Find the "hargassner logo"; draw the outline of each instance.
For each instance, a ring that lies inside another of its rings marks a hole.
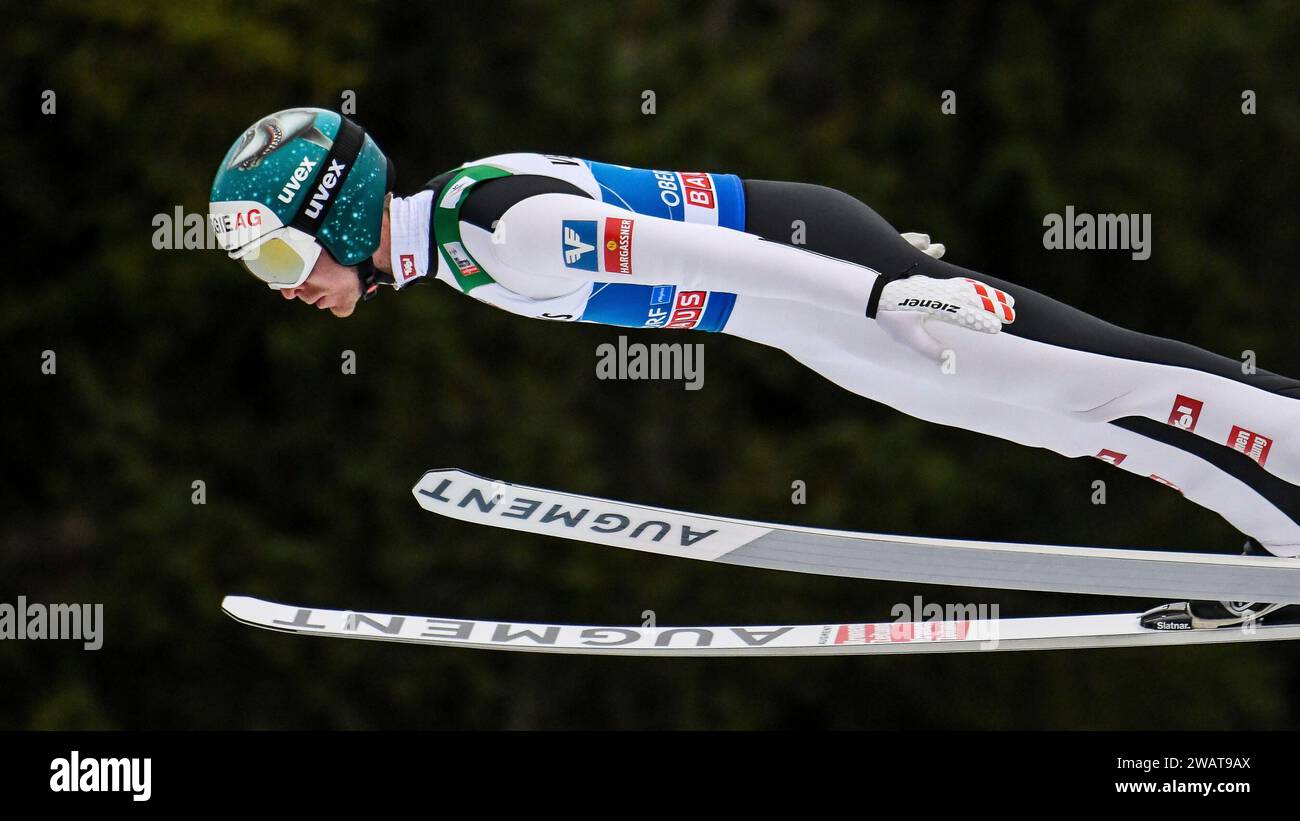
[[[120,792],[132,794],[132,800],[139,802],[148,801],[151,796],[151,758],[81,758],[78,751],[73,750],[67,758],[60,757],[52,760],[50,786],[51,792]]]
[[[330,165],[307,206],[305,210],[307,217],[314,219],[319,218],[325,205],[333,194],[335,188],[343,178],[347,168],[346,164],[342,163],[337,160],[331,160]]]
[[[288,181],[283,187],[277,198],[286,204],[290,204],[301,188],[303,183],[307,180],[317,163],[304,156],[302,160]]]
[[[599,270],[597,256],[594,252],[596,247],[597,225],[596,220],[562,220],[563,255],[565,266],[594,272]]]
[[[609,217],[605,221],[605,272],[632,275],[632,239],[634,220],[630,219]]]

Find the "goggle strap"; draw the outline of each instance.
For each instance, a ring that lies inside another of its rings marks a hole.
[[[328,217],[338,199],[346,178],[351,172],[364,143],[366,133],[358,124],[343,115],[336,136],[327,155],[320,164],[314,177],[308,187],[308,197],[289,225],[314,238]],[[343,166],[342,174],[330,191],[324,205],[312,216],[308,213],[314,197],[321,193],[320,181],[335,163]]]

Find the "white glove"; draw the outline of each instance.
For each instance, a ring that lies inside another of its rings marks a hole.
[[[942,359],[944,346],[924,329],[925,321],[936,320],[988,334],[999,333],[1004,324],[1014,322],[1014,297],[984,283],[968,278],[937,279],[925,276],[914,276],[887,283],[882,290],[876,316],[881,327],[895,340],[937,361]]]
[[[946,249],[944,245],[939,243],[931,243],[929,234],[909,232],[901,234],[902,238],[914,247],[933,258],[938,259],[942,257]]]

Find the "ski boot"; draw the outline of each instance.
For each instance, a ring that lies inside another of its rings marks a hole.
[[[1231,627],[1240,627],[1267,619],[1269,623],[1292,623],[1300,617],[1300,605],[1253,602],[1185,601],[1161,605],[1145,612],[1140,618],[1140,624],[1148,629],[1165,630],[1216,629]],[[1270,556],[1254,538],[1246,540],[1242,555],[1251,556]],[[1284,615],[1277,612],[1286,609]]]

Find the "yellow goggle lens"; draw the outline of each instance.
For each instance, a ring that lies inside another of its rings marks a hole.
[[[267,240],[239,261],[256,277],[269,285],[283,287],[294,287],[306,278],[305,261],[295,248],[283,239],[278,237]]]

